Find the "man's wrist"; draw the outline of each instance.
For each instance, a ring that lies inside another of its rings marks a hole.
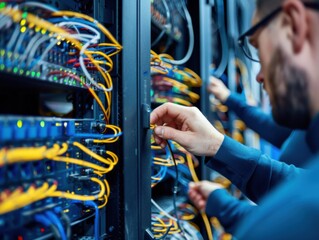
[[[226,93],[222,96],[221,95],[220,101],[223,103],[225,103],[229,97],[230,95],[230,91],[229,91]]]
[[[213,136],[211,140],[210,146],[210,150],[209,152],[211,153],[208,155],[214,157],[220,148],[224,140],[225,136],[222,134],[218,132],[217,131],[217,135],[216,132],[213,134]]]

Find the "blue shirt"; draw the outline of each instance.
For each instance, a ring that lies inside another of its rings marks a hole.
[[[248,196],[248,197],[257,203],[263,196],[271,191],[276,186],[285,180],[293,179],[302,170],[298,168],[284,164],[276,163],[271,159],[257,150],[244,146],[225,136],[225,139],[214,160],[206,164],[216,170],[228,178]],[[267,140],[274,145],[283,149],[279,160],[281,161],[299,166],[313,155],[308,146],[305,139],[306,132],[299,130],[292,131],[275,123],[270,115],[264,113],[259,108],[247,105],[241,97],[237,94],[231,94],[225,104],[239,116],[246,124],[249,127],[260,134],[260,136]],[[209,216],[213,216],[217,217],[227,232],[233,233],[237,224],[257,207],[229,195],[226,190],[221,189],[210,194],[206,207],[206,212]]]
[[[278,160],[284,162],[298,166],[304,166],[306,162],[305,160],[310,158],[312,155],[308,145],[306,143],[305,136],[306,132],[302,130],[292,130],[288,128],[278,125],[273,119],[271,115],[265,113],[258,107],[251,106],[247,104],[241,95],[232,92],[224,104],[238,116],[249,128],[253,130],[270,143],[279,148],[281,148],[281,154]]]
[[[306,167],[308,170],[293,180],[280,185],[273,193],[263,200],[258,208],[244,220],[238,228],[236,235],[239,239],[247,240],[254,239],[263,240],[270,239],[274,240],[289,239],[319,239],[319,154],[319,113],[313,120],[307,132],[306,138],[311,150],[318,154],[310,160],[310,165]]]
[[[262,190],[246,191],[252,186],[250,182],[261,180],[255,177],[253,177],[258,170],[251,164],[247,164],[247,176],[241,175],[245,173],[242,168],[237,174],[224,175],[227,177],[236,178],[235,175],[240,175],[245,184],[239,184],[241,190],[245,191],[249,194],[260,194],[257,200],[260,203],[258,207],[252,206],[246,203],[242,203],[230,196],[223,190],[213,192],[207,202],[218,201],[217,208],[211,207],[211,204],[207,204],[206,210],[209,215],[214,214],[219,215],[222,219],[221,223],[228,227],[231,233],[236,229],[234,221],[238,221],[240,225],[234,235],[240,239],[296,239],[319,239],[319,233],[317,229],[319,226],[319,155],[315,157],[311,160],[312,163],[308,168],[313,170],[303,170],[293,167],[292,169],[283,163],[279,163],[283,166],[275,164],[274,166],[274,161],[270,161],[268,167],[264,164],[268,161],[261,154],[259,160],[262,164],[265,170],[264,179],[266,183],[260,182]],[[319,114],[313,121],[307,132],[307,142],[310,147],[311,151],[315,153],[319,151],[319,141],[318,137],[319,131]],[[264,193],[277,185],[277,190],[261,201],[259,200]],[[222,145],[227,144],[230,140],[226,137]],[[214,165],[215,158],[208,164]],[[225,212],[233,216],[225,217]],[[283,176],[280,177],[280,171]],[[250,154],[249,161],[252,157]]]

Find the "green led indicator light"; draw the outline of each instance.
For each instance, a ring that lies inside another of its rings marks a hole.
[[[33,77],[35,77],[35,73],[36,74],[33,70],[31,73],[32,78]]]
[[[0,5],[0,9],[1,9],[5,8],[6,4],[5,2],[1,2]]]
[[[24,70],[22,69],[21,70],[20,68],[19,73],[21,76],[24,72]]]
[[[2,49],[0,52],[0,55],[3,57],[5,54],[5,50]]]
[[[59,79],[55,76],[54,78],[53,76],[53,80],[56,81]]]
[[[17,73],[18,72],[18,68],[16,67],[14,67],[13,70],[14,73]]]
[[[43,129],[45,126],[45,121],[41,121],[40,124],[40,125]]]
[[[28,13],[26,12],[25,11],[22,15],[22,19],[23,17],[24,19],[27,18]]]
[[[18,120],[17,122],[17,126],[18,128],[22,128],[23,124],[22,120]]]
[[[37,72],[36,76],[39,78],[40,78],[41,74],[40,72]]]
[[[0,65],[0,70],[4,70],[5,69],[5,65],[3,64]]]
[[[26,76],[29,76],[30,75],[30,71],[29,70],[26,72]]]

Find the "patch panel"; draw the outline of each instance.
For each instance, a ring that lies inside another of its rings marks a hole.
[[[85,132],[93,136],[97,135],[102,136],[98,130],[106,124],[97,122],[91,119],[81,120],[50,118],[6,116],[0,118],[1,147],[7,146],[7,151],[13,150],[17,148],[39,147],[44,145],[51,146],[56,143],[61,143],[65,141],[74,141],[78,139],[77,134]],[[40,161],[16,163],[16,164],[1,166],[0,188],[8,192],[12,191],[16,188],[21,188],[28,189],[32,184],[39,185],[45,180],[54,179],[61,186],[59,190],[83,195],[98,194],[100,189],[98,185],[89,181],[93,173],[92,169],[72,164],[51,161],[44,159]],[[56,198],[48,198],[41,201],[38,201],[22,209],[18,210],[13,214],[8,214],[0,215],[0,230],[4,235],[4,239],[11,238],[13,233],[18,231],[21,236],[25,239],[34,239],[50,231],[44,227],[42,232],[31,229],[31,233],[24,233],[21,229],[30,225],[34,220],[31,213],[41,212],[44,209],[50,209],[56,206],[61,208],[72,222],[82,218],[92,213],[92,209],[85,207],[80,207],[65,200],[59,200]],[[67,151],[66,156],[89,162],[99,166],[105,165],[85,153],[78,148],[73,146]],[[83,143],[92,151],[105,158],[107,158],[106,147],[97,145],[92,142],[88,144]],[[27,216],[21,219],[17,223],[17,216]],[[7,190],[6,186],[11,186]]]
[[[111,189],[116,192],[117,182],[111,185],[107,175],[118,162],[118,149],[117,142],[122,133],[119,127],[111,124],[113,80],[110,73],[115,67],[111,57],[119,52],[122,47],[107,29],[92,17],[79,12],[69,11],[60,11],[51,6],[38,2],[27,1],[19,3],[0,2],[0,83],[1,87],[0,104],[0,229],[1,239],[72,239],[109,237],[115,234],[105,228],[118,230],[119,213],[115,211],[116,217],[108,220],[108,225],[102,226],[102,232],[98,227],[106,218],[106,208],[119,208],[120,203],[117,195],[110,197]],[[79,7],[84,7],[89,13],[93,8],[92,4],[81,3]],[[54,1],[64,6],[76,6],[76,2],[71,0],[66,3]],[[118,177],[118,171],[113,175]]]
[[[45,65],[41,65],[40,67],[30,70],[26,70],[22,67],[9,65],[4,63],[5,61],[4,59],[12,53],[7,53],[2,49],[0,52],[0,72],[17,75],[28,79],[28,81],[37,80],[47,81],[52,83],[75,87],[85,88],[84,84],[90,84],[85,75],[79,72],[77,69],[67,68],[62,65],[55,63],[54,59]],[[93,73],[93,77],[96,81],[100,81],[100,77]],[[16,58],[19,58],[19,55],[16,55]],[[95,89],[94,85],[92,89]],[[50,58],[47,60],[52,60]]]

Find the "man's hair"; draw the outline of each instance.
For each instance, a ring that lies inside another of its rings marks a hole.
[[[260,17],[263,17],[268,14],[272,11],[280,6],[285,0],[256,0],[256,9]],[[319,0],[301,0],[299,1],[308,2],[319,2]]]

